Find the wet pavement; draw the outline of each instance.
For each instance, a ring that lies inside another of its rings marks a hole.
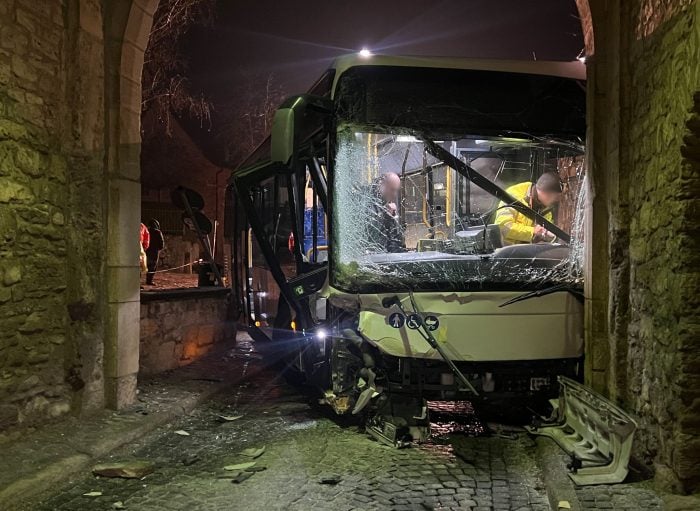
[[[227,355],[232,369],[241,377],[227,392],[220,393],[187,415],[98,461],[139,460],[154,462],[156,470],[142,479],[98,478],[87,472],[21,509],[34,510],[227,510],[272,509],[297,510],[405,509],[550,510],[542,473],[536,464],[535,442],[526,434],[507,431],[489,434],[466,402],[451,406],[435,405],[432,417],[440,420],[429,443],[400,450],[382,445],[364,434],[357,424],[333,416],[328,408],[317,404],[301,389],[287,385],[275,371],[266,367],[250,340],[242,339],[236,349]],[[605,499],[593,490],[587,509],[609,508],[615,496]],[[264,453],[255,458],[240,454],[246,449],[264,448]],[[632,500],[641,509],[661,509],[650,500],[640,507],[641,500]],[[244,463],[254,463],[247,471],[223,469]]]

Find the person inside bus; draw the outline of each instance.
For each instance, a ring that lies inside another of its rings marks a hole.
[[[562,184],[558,175],[551,172],[546,172],[534,183],[528,181],[514,185],[508,188],[506,192],[541,215],[550,222],[554,222],[553,210],[560,200],[562,193]],[[557,237],[542,226],[536,224],[532,219],[501,202],[496,213],[495,223],[499,225],[505,245],[547,242],[554,242]]]
[[[371,184],[372,196],[372,218],[370,222],[368,235],[371,251],[380,253],[384,252],[393,253],[405,251],[403,234],[399,219],[397,205],[401,183],[399,176],[395,173],[389,172],[382,175]]]

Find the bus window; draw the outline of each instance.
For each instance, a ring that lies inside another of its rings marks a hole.
[[[308,170],[307,171],[304,199],[304,215],[303,226],[304,230],[303,251],[304,258],[307,262],[314,263],[321,263],[328,260],[328,250],[327,217],[315,186]]]
[[[582,273],[583,242],[584,170],[582,146],[559,139],[524,139],[470,135],[446,136],[435,142],[447,153],[466,163],[485,180],[497,185],[525,204],[531,204],[543,217],[571,239],[560,244],[556,235],[548,231],[545,238],[509,236],[511,226],[502,220],[513,208],[430,153],[425,143],[413,136],[348,124],[339,130],[333,189],[334,203],[334,277],[344,291],[392,289],[398,281],[414,289],[438,285],[459,289],[501,289],[509,285],[526,286],[534,282],[576,283]],[[552,204],[535,203],[531,192],[539,178],[547,175],[558,182],[562,192]],[[535,229],[532,221],[519,219],[517,235]]]

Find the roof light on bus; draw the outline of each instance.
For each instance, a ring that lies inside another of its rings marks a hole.
[[[371,57],[373,55],[371,51],[370,50],[366,48],[362,48],[359,52],[359,56],[365,58]]]

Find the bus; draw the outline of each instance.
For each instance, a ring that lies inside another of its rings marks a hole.
[[[270,135],[232,176],[227,194],[227,235],[231,243],[233,295],[253,338],[273,342],[285,353],[283,369],[318,390],[322,400],[338,413],[364,416],[368,433],[393,446],[426,439],[429,433],[429,401],[469,401],[486,406],[545,406],[558,392],[558,376],[580,381],[583,373],[583,284],[585,172],[585,66],[579,62],[531,62],[354,54],[338,58],[307,93],[286,99],[276,111]],[[557,201],[545,207],[533,200],[541,175],[556,176],[560,187]],[[513,220],[544,235],[512,239]]]

